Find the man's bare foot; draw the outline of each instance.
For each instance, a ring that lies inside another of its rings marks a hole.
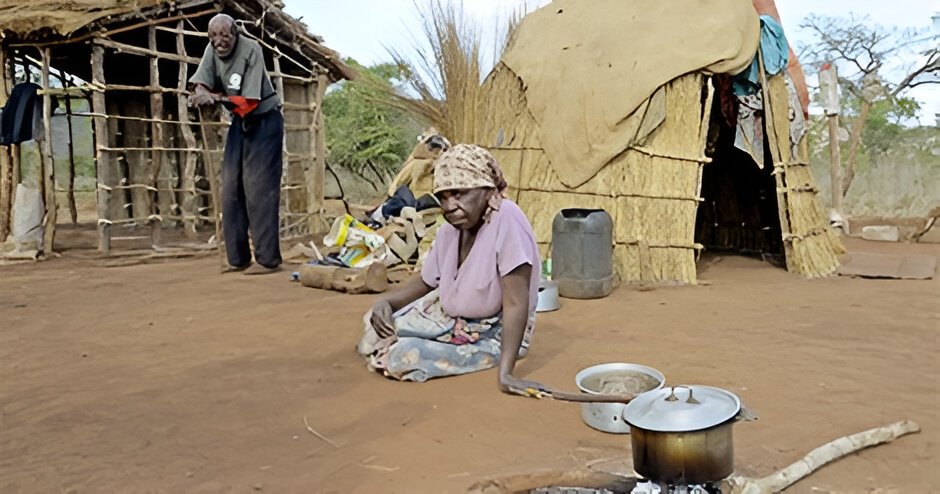
[[[280,266],[268,267],[259,264],[255,264],[244,270],[243,274],[248,275],[260,275],[269,274],[277,272],[281,270]]]
[[[250,263],[245,265],[241,266],[226,265],[226,266],[222,268],[221,272],[222,274],[238,272],[246,271],[251,265]]]

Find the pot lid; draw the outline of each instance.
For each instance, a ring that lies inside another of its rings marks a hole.
[[[623,419],[632,426],[652,431],[667,432],[681,432],[701,430],[718,425],[736,416],[741,407],[739,398],[731,392],[718,388],[699,385],[674,386],[642,393],[627,404],[623,412]]]

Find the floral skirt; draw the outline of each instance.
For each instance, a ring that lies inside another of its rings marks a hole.
[[[437,289],[400,310],[393,315],[397,335],[387,338],[379,338],[371,324],[371,311],[364,316],[365,330],[358,347],[359,353],[365,357],[369,368],[388,377],[406,381],[425,381],[431,378],[464,374],[494,367],[499,363],[501,352],[501,314],[489,318],[476,320],[450,317],[442,309]],[[534,322],[534,310],[530,315],[524,339],[519,353],[522,358],[526,353]]]

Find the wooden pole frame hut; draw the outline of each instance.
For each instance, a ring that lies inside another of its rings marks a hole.
[[[224,12],[234,17],[245,35],[259,42],[265,54],[266,66],[283,101],[285,121],[284,164],[281,199],[281,239],[313,233],[325,227],[324,208],[325,141],[322,102],[328,84],[355,77],[354,71],[299,21],[281,11],[283,5],[275,0],[135,0],[82,0],[65,4],[52,0],[10,0],[0,8],[0,107],[6,103],[13,85],[39,73],[45,120],[41,136],[42,180],[45,214],[42,252],[50,253],[54,242],[58,192],[74,205],[71,185],[75,176],[55,178],[53,165],[51,117],[54,98],[87,99],[91,110],[79,112],[66,105],[67,122],[83,117],[92,120],[97,181],[97,249],[104,253],[120,247],[117,227],[149,225],[150,244],[155,248],[165,246],[161,233],[169,225],[181,227],[185,238],[194,238],[200,227],[219,223],[220,213],[215,193],[228,116],[218,110],[201,114],[187,107],[188,77],[193,73],[208,42],[206,27],[211,16]],[[0,146],[0,244],[10,235],[13,205],[19,170],[19,146]],[[58,75],[58,85],[49,78]]]

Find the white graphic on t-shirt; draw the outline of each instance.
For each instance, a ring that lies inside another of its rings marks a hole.
[[[228,88],[234,90],[240,90],[241,87],[242,77],[240,74],[234,73],[230,76]]]

